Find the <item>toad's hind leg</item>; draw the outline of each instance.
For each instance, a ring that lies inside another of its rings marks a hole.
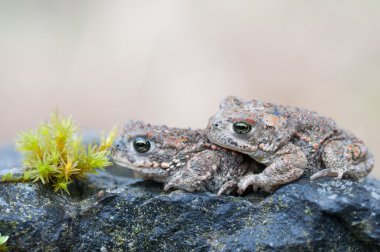
[[[365,177],[372,169],[374,165],[374,160],[372,154],[368,152],[367,148],[364,144],[360,142],[344,141],[335,140],[330,142],[325,145],[322,151],[322,160],[326,167],[326,169],[317,172],[310,177],[311,180],[317,179],[317,178],[330,176],[331,177],[335,177],[340,180],[343,176],[355,180]]]

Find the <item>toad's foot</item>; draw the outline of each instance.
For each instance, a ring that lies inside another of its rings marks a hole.
[[[256,192],[259,188],[261,188],[266,192],[272,193],[273,192],[278,188],[278,185],[272,185],[271,183],[271,179],[267,177],[263,174],[254,174],[252,175],[248,175],[241,179],[239,183],[238,184],[238,191],[237,189],[238,194],[242,195],[246,190],[249,186],[252,186],[252,190]]]
[[[337,179],[341,179],[343,177],[344,173],[344,171],[340,170],[341,171],[335,170],[328,168],[315,173],[310,177],[310,180],[314,180],[323,177],[335,177]]]
[[[225,182],[220,188],[217,194],[219,196],[223,194],[230,194],[234,192],[238,187],[238,182],[235,180],[230,180],[226,182]]]

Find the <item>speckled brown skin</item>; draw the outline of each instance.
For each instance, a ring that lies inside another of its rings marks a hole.
[[[207,191],[219,194],[228,194],[236,192],[238,182],[241,177],[258,171],[257,163],[248,156],[237,152],[213,145],[209,141],[203,130],[197,130],[173,128],[169,128],[165,126],[153,126],[140,121],[130,121],[126,125],[122,134],[115,142],[111,152],[111,154],[116,164],[134,170],[145,179],[161,182],[165,184],[164,190],[175,189],[179,189],[190,192],[197,191]],[[136,137],[142,137],[150,141],[151,146],[148,152],[140,153],[135,149],[133,142]]]
[[[263,102],[257,100],[245,101],[233,96],[229,96],[223,100],[217,113],[210,118],[207,130],[207,134],[211,142],[216,144],[248,155],[258,162],[267,166],[261,174],[247,175],[239,181],[239,193],[244,192],[248,186],[252,185],[255,191],[259,187],[269,192],[274,190],[279,186],[291,182],[304,175],[309,176],[312,180],[320,177],[331,176],[341,179],[342,177],[357,180],[363,178],[372,170],[374,163],[373,157],[361,140],[338,127],[334,121],[307,110]],[[239,134],[234,131],[233,126],[235,122],[244,122],[252,126],[248,133]]]

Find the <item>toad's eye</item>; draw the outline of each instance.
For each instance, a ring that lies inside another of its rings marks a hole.
[[[140,153],[144,153],[150,150],[151,144],[149,140],[148,140],[144,137],[136,137],[133,142],[133,146],[136,151]]]
[[[245,122],[237,122],[233,124],[233,128],[234,132],[236,132],[238,134],[246,134],[250,132],[252,128],[253,127],[249,124]]]

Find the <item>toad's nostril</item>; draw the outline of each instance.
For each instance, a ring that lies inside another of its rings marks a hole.
[[[219,127],[219,123],[217,122],[215,122],[212,124],[214,128],[218,128]]]
[[[119,149],[122,147],[122,141],[119,139],[117,139],[114,144],[114,148]]]

